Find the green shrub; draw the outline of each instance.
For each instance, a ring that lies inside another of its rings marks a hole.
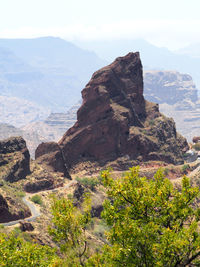
[[[19,197],[22,198],[25,196],[25,192],[21,191],[19,191],[15,194]]]
[[[41,198],[42,197],[38,195],[34,195],[31,199],[31,201],[37,204],[42,205],[43,203]]]
[[[170,169],[166,168],[164,170],[164,175],[168,175],[169,174],[169,170]]]
[[[20,228],[19,227],[15,227],[12,232],[15,237],[18,237],[22,232]]]
[[[199,266],[200,258],[199,246],[200,242],[199,224],[200,216],[200,209],[195,204],[199,196],[199,189],[196,187],[191,187],[189,179],[184,176],[179,190],[173,185],[169,179],[164,178],[161,169],[154,175],[154,179],[149,179],[139,176],[139,168],[131,168],[124,178],[113,179],[109,172],[105,171],[102,175],[104,185],[107,189],[107,198],[104,203],[104,209],[101,215],[111,229],[106,234],[108,243],[102,248],[100,252],[90,258],[87,266],[160,266],[164,267],[181,266]]]
[[[187,172],[190,168],[191,167],[187,164],[185,164],[181,167],[183,168],[181,169],[183,174],[186,174]]]
[[[106,240],[106,237],[105,232],[109,230],[110,230],[110,226],[109,228],[106,223],[102,220],[99,220],[101,221],[95,223],[93,226],[92,234],[101,239]]]
[[[57,264],[59,264],[59,260],[56,255],[55,253],[55,249],[53,249],[47,246],[44,246],[24,241],[21,237],[16,237],[14,232],[13,234],[13,232],[9,234],[8,235],[0,233],[0,266],[3,267],[8,267],[12,266],[21,267],[37,267],[58,266],[62,266]]]
[[[101,179],[100,177],[96,178],[98,177],[94,177],[88,178],[90,177],[78,178],[77,176],[76,180],[82,184],[83,186],[88,187],[90,190],[94,191],[96,187],[97,186],[101,184]]]

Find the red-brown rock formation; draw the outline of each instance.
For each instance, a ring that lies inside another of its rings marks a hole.
[[[0,223],[3,223],[20,219],[31,216],[31,213],[29,209],[21,206],[13,198],[6,196],[8,197],[2,197],[4,196],[0,194]]]
[[[11,137],[11,138],[1,141],[0,142],[0,178],[10,182],[14,182],[25,178],[30,172],[30,155],[28,150],[26,146],[26,143],[22,137]]]
[[[193,143],[197,143],[200,142],[200,136],[194,136],[192,140]]]
[[[77,121],[73,127],[68,130],[58,144],[62,155],[62,163],[70,170],[79,165],[83,166],[83,163],[93,163],[99,166],[106,166],[107,163],[124,159],[131,164],[151,160],[160,160],[176,164],[182,161],[182,155],[189,148],[185,138],[179,135],[176,130],[174,121],[163,116],[159,111],[158,105],[144,100],[143,94],[143,88],[142,65],[140,60],[139,53],[130,53],[124,57],[119,57],[111,64],[94,73],[91,79],[82,92],[83,103],[77,113]],[[50,152],[48,143],[39,145],[36,151],[36,157],[41,156],[45,159],[53,157],[54,151]],[[52,160],[48,160],[49,165],[51,165]],[[59,169],[56,167],[54,161],[54,169]]]

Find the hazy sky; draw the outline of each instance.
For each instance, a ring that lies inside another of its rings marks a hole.
[[[76,40],[112,39],[129,38],[143,38],[159,46],[165,46],[172,49],[182,47],[193,42],[200,42],[200,0],[104,0],[0,0],[0,38],[25,38],[51,35],[61,37],[71,41]]]

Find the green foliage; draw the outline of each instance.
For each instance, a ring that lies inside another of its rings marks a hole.
[[[42,205],[43,203],[40,195],[34,195],[31,199],[31,201],[37,204]]]
[[[61,252],[65,254],[67,265],[65,266],[76,266],[83,265],[88,253],[88,247],[86,235],[85,231],[91,220],[91,201],[88,195],[86,195],[83,202],[81,210],[74,206],[72,200],[63,198],[57,200],[53,195],[52,200],[52,205],[51,207],[53,218],[52,220],[53,226],[49,228],[49,232],[53,239],[60,247]]]
[[[93,234],[104,240],[107,236],[106,244],[99,252],[90,257],[90,254],[86,232],[91,221],[91,201],[88,195],[85,196],[82,206],[78,208],[73,205],[73,200],[64,198],[58,199],[52,195],[52,225],[48,230],[53,239],[59,246],[62,257],[58,259],[54,250],[45,246],[41,246],[24,241],[18,229],[8,236],[0,233],[0,267],[4,266],[8,267],[13,266],[42,266],[106,266],[110,267],[131,266],[136,267],[140,266],[151,267],[200,266],[200,234],[199,230],[200,212],[200,208],[197,207],[198,203],[199,189],[191,186],[188,177],[183,177],[182,182],[182,186],[178,189],[174,187],[170,180],[166,179],[160,169],[152,179],[139,176],[139,167],[134,167],[117,179],[113,179],[108,171],[102,172],[102,178],[107,194],[107,199],[104,203],[104,210],[102,214],[105,223],[100,221],[96,224],[93,224]],[[25,237],[29,241],[29,235]],[[107,231],[104,237],[105,230]]]
[[[110,227],[108,227],[104,220],[95,218],[93,218],[92,223],[92,229],[91,233],[97,237],[98,238],[104,241],[106,241],[106,239],[105,232],[109,230]]]
[[[168,175],[169,174],[169,170],[170,169],[166,168],[164,170],[164,175]]]
[[[98,185],[100,185],[102,181],[101,178],[102,177],[90,177],[78,178],[77,176],[76,180],[82,184],[83,186],[87,187],[91,190],[94,191]]]
[[[25,197],[25,192],[21,191],[18,191],[16,194],[17,196],[21,198]]]
[[[184,164],[182,167],[182,169],[181,169],[183,174],[187,174],[187,171],[190,170],[190,166],[188,164]]]
[[[22,239],[18,237],[16,238],[14,234],[12,233],[9,235],[4,234],[0,233],[0,266],[5,267],[9,267],[13,266],[18,267],[28,267],[32,266],[37,267],[57,266],[52,264],[57,262],[56,261],[55,250],[52,249],[46,246],[42,246],[23,241]]]
[[[200,236],[198,227],[198,223],[200,218],[200,209],[195,207],[194,202],[199,193],[199,189],[191,187],[188,178],[184,177],[182,181],[182,186],[180,191],[174,188],[172,184],[169,180],[164,178],[161,170],[158,171],[154,179],[149,180],[144,177],[139,177],[139,168],[132,168],[124,177],[114,180],[106,170],[102,175],[105,187],[107,188],[107,192],[109,199],[105,201],[104,206],[103,217],[111,228],[107,235],[109,244],[104,247],[102,254],[98,254],[88,260],[88,266],[163,266],[167,267],[180,266],[186,266],[198,260],[200,255]]]
[[[13,230],[12,234],[14,235],[12,236],[18,237],[22,232],[20,228],[19,227],[15,227]]]

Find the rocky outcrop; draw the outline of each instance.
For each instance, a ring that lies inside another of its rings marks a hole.
[[[21,221],[23,222],[20,222],[20,230],[23,232],[29,231],[29,232],[34,230],[34,229],[33,225],[29,222],[25,221]]]
[[[37,148],[35,152],[35,157],[39,163],[44,163],[48,165],[52,170],[52,171],[59,172],[63,172],[66,177],[71,178],[68,172],[68,168],[67,168],[63,152],[61,148],[57,143],[53,142],[49,142],[47,143],[41,143]]]
[[[175,121],[177,130],[185,137],[190,141],[192,141],[192,136],[199,136],[200,126],[200,101],[197,94],[198,90],[193,81],[191,76],[187,74],[182,74],[178,72],[174,71],[144,71],[144,94],[146,99],[150,101],[154,101],[159,104],[160,111],[167,116],[172,117]]]
[[[44,179],[46,178],[33,182],[29,182],[25,183],[24,188],[25,191],[29,193],[33,193],[45,190],[53,189],[54,187],[54,181],[52,176],[52,179]]]
[[[65,166],[71,171],[78,166],[84,168],[89,162],[96,166],[100,166],[104,167],[112,161],[120,165],[120,159],[124,159],[131,164],[138,163],[142,161],[155,160],[160,160],[176,164],[182,162],[182,155],[189,148],[186,140],[177,133],[174,121],[163,116],[159,111],[158,105],[145,100],[143,96],[143,88],[142,65],[140,60],[139,53],[130,53],[124,57],[117,58],[113,63],[105,67],[94,73],[90,81],[82,91],[83,102],[77,113],[77,121],[73,127],[68,130],[58,144],[60,149]],[[36,158],[42,158],[52,166],[51,162],[54,156],[54,149],[51,153],[50,144],[43,144],[37,149],[41,153],[36,153]]]
[[[187,74],[182,74],[178,72],[174,71],[144,71],[144,94],[146,99],[160,104],[165,103],[172,105],[176,105],[176,108],[181,110],[194,108],[195,104],[198,100],[198,91],[193,81],[191,76]]]
[[[196,136],[194,137],[193,137],[192,141],[193,143],[197,143],[200,142],[200,136]]]
[[[0,195],[0,214],[4,214],[8,209],[8,205],[6,201],[3,197],[4,196]]]
[[[14,198],[8,197],[4,197],[1,193],[0,196],[0,223],[3,223],[20,219],[31,216],[31,214],[28,208],[25,208],[19,205]]]
[[[30,172],[30,157],[29,152],[26,146],[26,143],[22,137],[14,137],[1,141],[0,142],[0,179],[3,179],[10,182],[14,182],[25,178]]]

